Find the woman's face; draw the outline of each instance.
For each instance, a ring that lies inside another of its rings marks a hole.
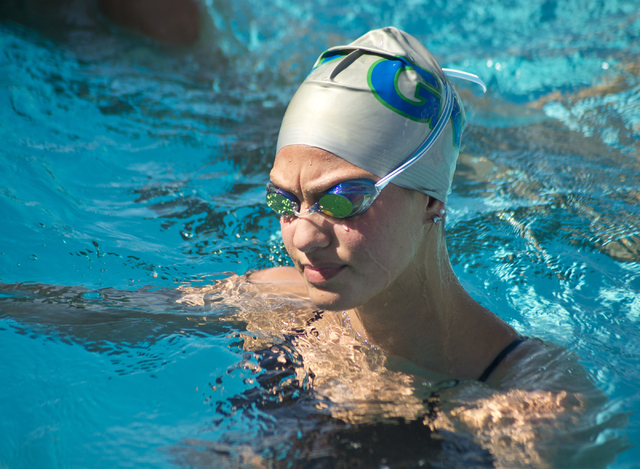
[[[420,261],[417,255],[425,234],[426,222],[425,210],[429,199],[424,195],[408,191],[391,184],[383,190],[371,207],[362,215],[345,219],[333,218],[321,213],[305,214],[301,218],[281,217],[281,228],[285,246],[292,260],[303,276],[311,299],[318,307],[329,310],[345,310],[364,305],[385,293],[406,287],[413,270]],[[276,157],[271,174],[271,181],[280,188],[295,195],[300,201],[300,209],[302,213],[317,201],[318,195],[343,181],[360,178],[379,179],[372,174],[324,150],[301,145],[283,147]]]

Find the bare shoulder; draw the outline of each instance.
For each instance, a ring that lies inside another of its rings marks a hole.
[[[303,284],[303,278],[296,268],[283,266],[281,267],[275,267],[257,271],[250,273],[249,280],[254,283],[275,283],[284,281],[285,282],[296,282]]]
[[[579,362],[578,356],[573,352],[562,346],[555,343],[534,338],[529,338],[510,353],[501,365],[495,376],[496,380],[490,380],[492,384],[503,387],[532,390],[559,391],[601,396],[601,392],[595,387],[589,375]]]
[[[452,431],[466,431],[474,434],[474,439],[491,453],[499,467],[572,468],[606,468],[625,447],[625,438],[621,436],[627,423],[627,415],[608,411],[606,420],[602,416],[608,400],[579,362],[575,353],[558,344],[537,339],[528,339],[509,354],[486,384],[470,382],[451,390],[449,394],[441,393],[443,400],[440,413],[434,421],[434,428]],[[593,446],[605,433],[611,436]],[[595,446],[595,451],[585,450]]]
[[[247,280],[250,284],[254,285],[256,289],[273,293],[288,294],[292,294],[300,296],[307,297],[307,290],[302,276],[294,267],[275,267],[268,269],[262,270],[250,273]]]

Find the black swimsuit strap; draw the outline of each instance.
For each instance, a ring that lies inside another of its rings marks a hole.
[[[478,380],[478,381],[482,382],[486,382],[486,381],[492,373],[499,365],[509,353],[522,343],[527,340],[527,337],[518,337],[501,351],[484,371]]]

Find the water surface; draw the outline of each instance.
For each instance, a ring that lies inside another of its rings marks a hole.
[[[634,445],[640,432],[637,421],[640,344],[640,209],[640,15],[635,1],[433,2],[412,1],[290,2],[206,2],[211,25],[203,42],[189,49],[160,46],[108,25],[86,4],[77,16],[60,14],[57,24],[35,14],[0,17],[0,167],[0,283],[0,332],[3,355],[0,415],[0,465],[11,467],[156,467],[255,464],[264,458],[276,466],[313,453],[319,468],[341,460],[376,468],[385,457],[393,468],[438,461],[476,468],[492,464],[492,456],[473,431],[433,431],[415,419],[415,396],[441,396],[429,405],[446,415],[448,383],[424,383],[386,365],[384,356],[350,337],[343,346],[358,353],[346,361],[343,349],[308,345],[314,328],[328,336],[333,329],[319,327],[311,308],[293,299],[259,298],[222,285],[185,299],[188,288],[204,288],[231,274],[288,263],[277,232],[278,223],[262,203],[280,120],[295,88],[324,48],[352,40],[372,28],[395,25],[423,40],[444,66],[476,72],[490,85],[486,96],[464,83],[458,84],[469,119],[448,210],[447,233],[454,269],[472,295],[519,331],[569,348],[609,400],[573,430],[594,436],[576,447],[565,441],[556,448],[559,454],[570,451],[592,464],[618,453],[612,468],[635,467],[640,456]],[[360,449],[375,439],[389,442],[370,454]],[[585,467],[568,459],[557,467]],[[392,449],[415,438],[399,455]],[[484,392],[470,386],[477,402]],[[372,390],[348,385],[367,382]],[[554,427],[545,421],[538,431]]]

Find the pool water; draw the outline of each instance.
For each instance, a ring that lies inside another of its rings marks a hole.
[[[435,431],[410,417],[414,396],[428,395],[443,409],[450,383],[427,383],[386,366],[381,351],[363,348],[354,336],[346,346],[362,355],[353,359],[330,347],[313,348],[297,329],[312,333],[317,317],[298,299],[259,298],[246,293],[238,283],[221,281],[230,275],[289,263],[278,235],[278,222],[264,206],[264,192],[281,118],[296,87],[324,48],[352,40],[370,29],[390,25],[406,30],[427,45],[443,66],[477,73],[490,87],[485,95],[466,83],[455,83],[467,107],[468,125],[448,207],[447,237],[454,270],[471,294],[524,335],[542,338],[571,350],[608,400],[577,425],[575,434],[559,435],[553,467],[639,467],[640,308],[640,12],[636,1],[421,1],[206,1],[207,35],[191,48],[163,47],[111,26],[100,18],[91,2],[61,2],[56,15],[0,7],[0,291],[0,467],[401,467],[492,467],[494,455],[474,432]],[[378,391],[375,403],[348,386],[365,382]],[[329,375],[322,387],[309,371],[309,361]],[[532,433],[558,430],[543,421]],[[524,458],[512,468],[538,464]]]

